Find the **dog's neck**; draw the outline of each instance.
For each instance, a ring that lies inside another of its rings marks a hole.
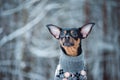
[[[80,55],[76,56],[71,56],[67,55],[62,51],[60,55],[59,65],[60,64],[62,68],[63,70],[64,68],[64,71],[72,72],[76,72],[80,71],[84,69],[84,64],[85,66],[84,61],[84,53],[80,53]]]
[[[71,56],[80,56],[78,55],[82,54],[82,52],[81,43],[78,43],[80,44],[70,47],[64,47],[60,46],[62,50],[66,55]]]
[[[66,71],[73,72],[75,72],[83,70],[85,65],[84,60],[84,53],[82,52],[81,43],[81,41],[79,41],[80,43],[75,43],[79,45],[76,45],[76,47],[72,47],[66,48],[62,46],[61,47],[62,51],[60,55],[61,55],[60,58],[59,64],[60,64],[62,68]]]

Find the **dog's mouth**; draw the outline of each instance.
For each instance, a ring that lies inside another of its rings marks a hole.
[[[63,46],[65,46],[69,47],[74,46],[74,43],[66,42],[65,43],[64,41]]]

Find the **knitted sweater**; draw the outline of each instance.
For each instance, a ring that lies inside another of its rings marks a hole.
[[[81,71],[84,67],[84,58],[83,53],[80,55],[75,57],[69,56],[61,52],[60,56],[61,54],[60,58],[59,63],[64,70],[65,71],[72,72],[76,72]]]
[[[76,57],[69,56],[65,54],[62,51],[60,55],[59,65],[60,65],[59,68],[57,67],[58,69],[57,68],[56,75],[55,75],[55,79],[54,80],[63,80],[59,78],[61,76],[61,72],[60,71],[61,69],[64,70],[62,71],[63,75],[64,76],[64,72],[70,72],[72,74],[72,73],[77,73],[81,71],[84,70],[84,67],[85,67],[85,63],[84,63],[84,54],[83,53],[80,55],[79,56],[75,56]],[[67,79],[67,80],[75,80],[75,79]],[[79,79],[79,80],[86,80],[86,79]],[[58,75],[59,74],[58,78],[56,77],[56,75]],[[63,72],[63,71],[65,71]],[[78,79],[78,78],[77,78]]]

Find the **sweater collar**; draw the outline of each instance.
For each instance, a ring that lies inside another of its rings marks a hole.
[[[75,56],[71,56],[67,55],[61,51],[60,58],[61,60],[61,58],[65,60],[74,61],[83,61],[84,59],[84,53],[79,54],[81,55]]]

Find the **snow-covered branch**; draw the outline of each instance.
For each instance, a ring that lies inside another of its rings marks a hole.
[[[43,19],[49,11],[53,9],[60,8],[60,5],[56,4],[51,4],[47,6],[42,10],[44,11],[40,11],[42,12],[37,16],[36,17],[36,18],[31,21],[23,27],[15,31],[7,36],[4,36],[0,41],[0,48],[2,46],[9,41],[10,41],[21,35],[25,33],[31,29]]]
[[[17,7],[16,8],[4,11],[2,11],[1,16],[5,16],[10,15],[14,13],[22,10],[23,9],[25,9],[30,7],[36,2],[40,0],[28,0],[26,1],[25,1]]]

